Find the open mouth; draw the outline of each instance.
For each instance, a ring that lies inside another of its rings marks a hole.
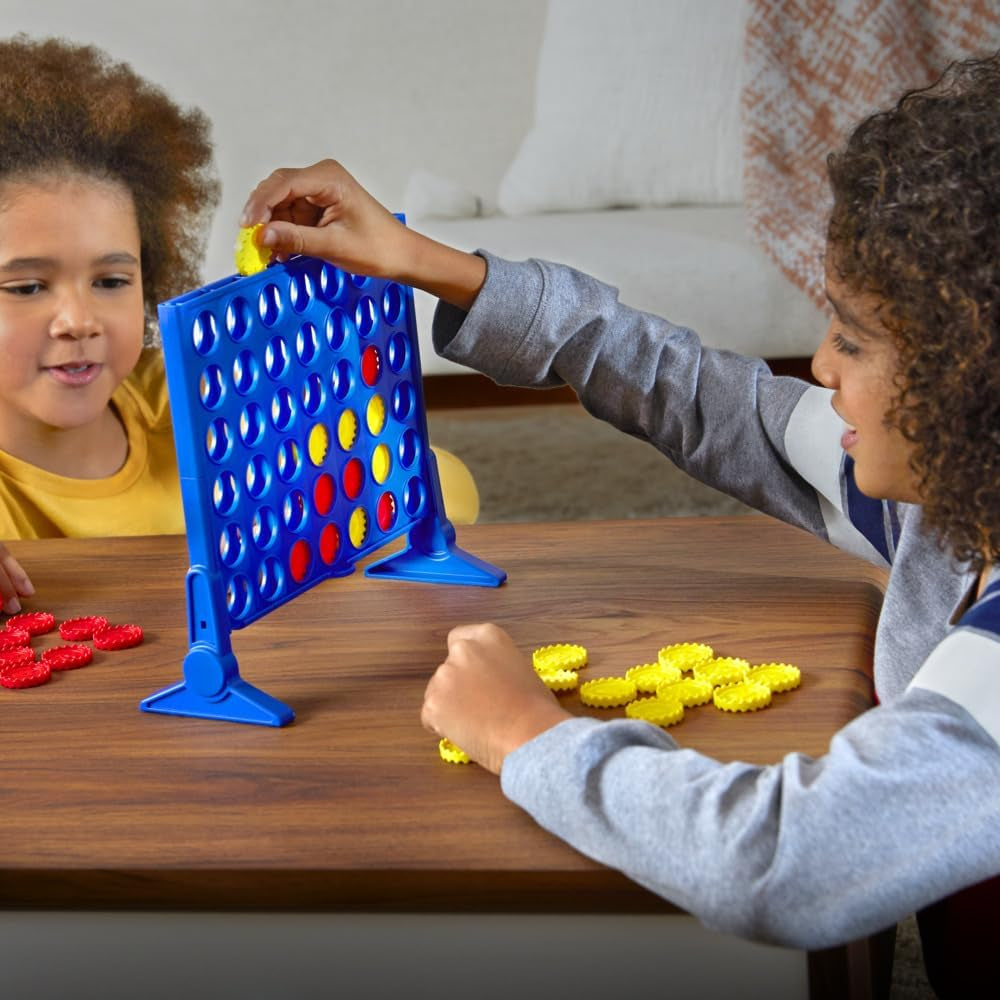
[[[102,366],[96,363],[88,361],[49,367],[45,369],[58,383],[70,386],[77,386],[86,385],[93,381],[101,371]]]

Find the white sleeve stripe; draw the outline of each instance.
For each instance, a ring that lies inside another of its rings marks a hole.
[[[840,480],[840,470],[843,453],[840,444],[840,428],[842,424],[831,406],[832,391],[811,385],[802,395],[792,412],[785,430],[784,445],[791,465],[828,501],[843,513]]]
[[[960,705],[1000,744],[1000,644],[995,639],[969,629],[959,628],[939,643],[916,674],[909,686],[934,691]]]
[[[841,482],[841,468],[844,453],[840,445],[842,422],[830,405],[832,391],[811,385],[802,395],[792,412],[785,430],[784,445],[790,462],[797,472],[817,491],[821,512],[829,541],[838,548],[881,566],[887,565],[886,559],[851,521],[844,510]]]

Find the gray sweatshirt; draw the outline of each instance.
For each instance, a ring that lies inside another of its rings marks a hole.
[[[535,260],[515,264],[482,252],[489,268],[485,284],[469,314],[441,304],[434,319],[434,346],[443,356],[482,371],[500,384],[543,387],[570,384],[588,412],[653,445],[689,475],[891,570],[876,639],[874,672],[879,704],[842,728],[820,759],[793,752],[771,767],[721,762],[678,745],[667,732],[643,721],[578,718],[561,723],[508,755],[501,772],[502,791],[544,827],[585,853],[687,910],[713,929],[796,948],[821,949],[872,933],[943,897],[1000,872],[1000,572],[994,569],[983,597],[969,604],[974,579],[922,530],[920,507],[867,499],[854,486],[851,461],[839,447],[843,425],[830,406],[830,392],[795,379],[774,377],[763,362],[703,347],[692,331],[620,304],[615,289],[566,267]]]

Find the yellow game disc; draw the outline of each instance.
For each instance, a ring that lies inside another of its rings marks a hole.
[[[719,657],[697,664],[694,668],[694,677],[708,681],[716,687],[736,683],[745,679],[749,664],[747,660],[735,657]]]
[[[251,227],[244,227],[239,230],[234,249],[235,264],[238,274],[245,276],[254,274],[263,270],[271,260],[272,250],[258,246],[254,237],[263,224],[258,224]]]
[[[686,707],[699,706],[711,701],[714,689],[712,684],[708,681],[692,677],[687,677],[674,682],[665,683],[658,686],[656,692],[657,698],[666,698],[678,700]]]
[[[678,700],[655,697],[640,699],[629,703],[624,710],[627,717],[646,721],[662,727],[666,727],[680,722],[684,715],[684,707]]]
[[[651,694],[656,692],[658,685],[672,681],[680,680],[682,675],[679,667],[667,665],[662,667],[658,662],[637,665],[630,668],[626,671],[626,677],[635,681],[638,692]]]
[[[537,672],[540,679],[548,689],[558,692],[573,690],[578,686],[579,676],[576,671],[565,669],[552,669]]]
[[[784,663],[768,663],[751,667],[747,673],[747,679],[765,685],[774,693],[779,693],[788,691],[798,687],[801,681],[801,674],[799,669],[792,665]]]
[[[695,664],[711,658],[714,654],[712,647],[702,643],[677,643],[661,648],[658,653],[658,662],[664,666],[674,666],[683,671],[690,671]]]
[[[569,670],[579,670],[587,664],[587,651],[583,646],[575,644],[553,644],[537,648],[533,652],[532,657],[533,665],[536,671],[560,669]]]
[[[605,677],[591,680],[583,683],[580,687],[580,700],[585,705],[604,708],[624,705],[634,700],[637,695],[637,689],[634,681],[624,677]]]
[[[713,694],[713,700],[716,707],[724,711],[737,712],[754,711],[765,707],[771,703],[771,690],[764,685],[748,681],[744,681],[716,688]]]
[[[446,738],[442,738],[438,743],[439,754],[442,759],[447,762],[457,764],[465,764],[470,762],[470,757],[462,750]]]

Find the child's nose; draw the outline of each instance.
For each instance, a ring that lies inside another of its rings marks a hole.
[[[837,355],[832,345],[832,331],[833,323],[828,328],[823,340],[814,354],[811,364],[811,370],[814,378],[822,385],[828,388],[836,388],[838,383]]]
[[[67,336],[79,339],[92,336],[100,332],[100,323],[86,294],[75,291],[67,291],[61,296],[58,307],[50,326],[50,334],[55,337]]]

